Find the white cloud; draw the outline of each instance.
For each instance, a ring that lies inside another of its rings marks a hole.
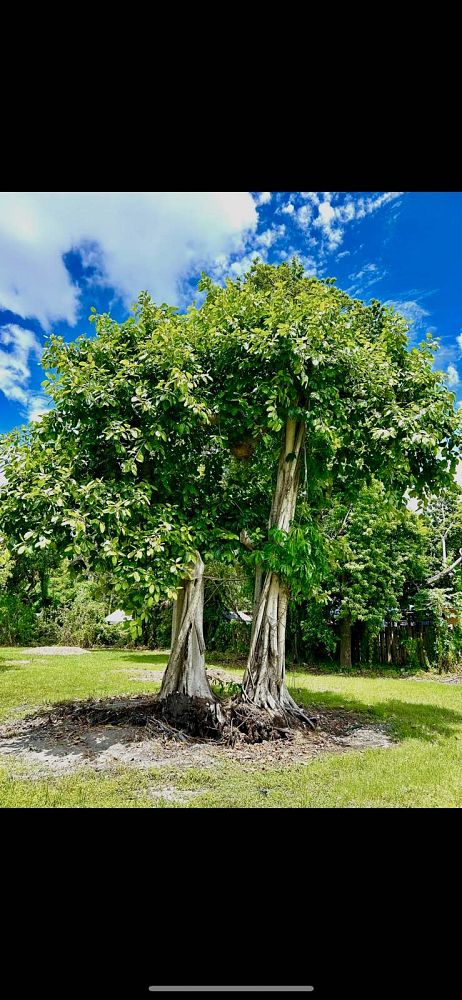
[[[259,234],[255,239],[255,245],[270,248],[276,241],[284,236],[286,228],[283,224],[281,225],[270,228]]]
[[[257,197],[256,203],[258,207],[259,206],[266,204],[268,204],[271,200],[272,196],[271,192],[261,192]]]
[[[344,234],[345,225],[355,220],[361,219],[399,197],[403,192],[390,192],[367,198],[361,197],[355,200],[350,196],[343,204],[333,205],[332,200],[336,200],[331,192],[322,192],[322,201],[318,194],[316,200],[312,197],[313,193],[306,193],[306,197],[310,199],[318,208],[318,215],[315,219],[313,225],[320,230],[325,241],[327,250],[334,250],[342,243]]]
[[[242,277],[250,268],[256,258],[265,260],[266,254],[264,250],[260,252],[252,251],[241,257],[229,265],[227,269],[232,277]]]
[[[446,380],[449,386],[453,386],[458,385],[460,380],[459,379],[458,371],[454,365],[450,364],[447,368],[447,375]]]
[[[305,200],[309,200],[315,205],[319,205],[320,200],[319,196],[317,192],[300,192],[300,196]]]
[[[98,281],[114,287],[128,307],[141,289],[148,289],[157,300],[179,303],[181,278],[206,266],[220,254],[228,255],[243,248],[246,236],[257,227],[258,215],[254,200],[248,192],[70,192],[0,193],[0,306],[26,318],[35,316],[46,330],[56,320],[63,319],[73,326],[78,318],[79,290],[72,282],[62,256],[72,249],[82,249],[87,262],[99,267]]]
[[[462,333],[460,333],[456,338],[458,346],[462,351]]]
[[[388,274],[385,269],[380,270],[377,264],[369,263],[362,267],[360,271],[350,274],[349,278],[353,280],[353,284],[347,289],[348,293],[355,296],[361,295],[364,296],[369,288],[374,284],[383,279]]]
[[[42,351],[42,347],[34,333],[15,324],[9,324],[0,328],[0,342],[3,346],[0,350],[0,391],[10,400],[20,403],[23,407],[27,407],[29,398],[28,385],[31,373],[30,368],[30,358],[34,356],[40,358]]]
[[[305,204],[298,209],[296,215],[296,219],[301,228],[307,228],[311,220],[312,216],[312,209],[310,205]]]
[[[284,214],[292,215],[295,211],[294,206],[291,202],[289,202],[281,208],[280,211]]]
[[[333,207],[328,200],[323,200],[318,206],[318,215],[315,219],[313,225],[321,230],[322,235],[326,239],[328,249],[332,250],[342,242],[343,238],[343,230],[337,223],[338,214],[338,209]]]
[[[302,264],[304,268],[304,273],[306,277],[316,276],[318,272],[316,262],[314,258],[310,256],[299,255],[299,259]]]
[[[34,422],[40,419],[40,417],[50,409],[50,399],[40,393],[30,393],[28,397],[27,406],[27,416],[30,422]]]
[[[372,213],[384,205],[403,195],[405,192],[386,192],[379,196],[359,199],[356,205],[356,218],[363,218],[364,216]]]
[[[327,200],[319,204],[319,215],[315,221],[314,226],[329,227],[336,216],[336,210]]]
[[[370,277],[368,276],[378,271],[377,264],[371,263],[367,263],[361,270],[355,274],[348,275],[349,277],[356,280],[360,280],[365,276]]]
[[[417,301],[413,300],[408,301],[388,300],[383,305],[391,306],[397,311],[402,314],[411,326],[420,327],[424,318],[429,315],[428,310],[424,309]]]

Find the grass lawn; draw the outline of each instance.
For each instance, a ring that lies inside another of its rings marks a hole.
[[[385,748],[324,755],[303,764],[279,767],[221,763],[214,767],[194,768],[166,766],[142,770],[132,767],[119,767],[98,771],[83,768],[67,776],[34,777],[34,770],[11,755],[0,755],[0,807],[157,807],[191,808],[204,807],[305,807],[391,807],[462,807],[462,685],[389,677],[290,673],[289,688],[298,701],[313,707],[342,707],[366,713],[366,719],[387,724],[397,745]],[[166,663],[166,654],[118,650],[92,652],[81,656],[33,656],[18,649],[0,648],[0,721],[23,715],[38,707],[58,701],[158,690],[158,683],[132,679],[129,672],[161,669]],[[175,789],[175,799],[169,799],[169,789]],[[31,661],[25,664],[15,662],[22,659]],[[241,676],[241,670],[235,672],[237,681]]]

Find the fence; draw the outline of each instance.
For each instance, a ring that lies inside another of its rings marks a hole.
[[[406,666],[416,657],[421,667],[427,667],[434,657],[435,649],[435,629],[428,618],[418,621],[409,616],[398,621],[386,620],[380,633],[374,639],[369,639],[365,633],[363,623],[356,623],[352,629],[352,659],[354,663],[364,663],[368,661],[402,667]]]

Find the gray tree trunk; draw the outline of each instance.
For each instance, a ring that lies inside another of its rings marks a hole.
[[[351,629],[351,622],[349,618],[342,618],[340,621],[340,666],[347,668],[352,667],[352,652]]]
[[[285,644],[288,598],[287,592],[276,573],[269,571],[264,574],[256,577],[251,643],[243,683],[243,698],[247,702],[276,713],[286,710],[301,714],[299,709],[287,690],[285,682]],[[279,460],[277,479],[269,522],[269,528],[276,527],[285,532],[289,531],[294,515],[298,491],[301,453],[305,431],[304,424],[288,419]]]
[[[163,699],[173,694],[181,694],[206,699],[212,703],[217,701],[209,685],[205,669],[205,644],[203,634],[204,585],[203,581],[204,565],[198,552],[197,557],[191,568],[191,576],[183,580],[178,592],[173,611],[171,650],[158,698]]]

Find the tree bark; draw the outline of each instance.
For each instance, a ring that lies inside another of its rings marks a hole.
[[[205,670],[205,644],[203,634],[204,585],[203,581],[204,565],[198,552],[197,557],[191,568],[191,576],[183,580],[178,592],[173,611],[171,650],[158,698],[163,699],[175,694],[206,699],[214,704],[217,700],[211,690]]]
[[[285,640],[287,616],[288,594],[277,573],[271,571],[256,576],[251,644],[243,682],[243,699],[258,707],[280,715],[287,712],[304,716],[290,695],[285,685]],[[276,527],[285,532],[289,531],[295,511],[299,481],[301,451],[304,439],[305,425],[290,418],[286,424],[279,460],[277,478],[269,521],[269,528]]]
[[[42,607],[45,608],[50,604],[49,589],[49,577],[48,573],[45,569],[41,569],[39,573],[40,579],[41,603]]]
[[[348,618],[342,618],[340,621],[340,666],[346,668],[351,668],[352,664],[352,637],[351,620]]]
[[[252,612],[251,641],[253,638],[255,627],[256,617],[260,600],[263,582],[263,574],[261,565],[259,563],[256,567],[255,576],[254,594],[253,601]]]

